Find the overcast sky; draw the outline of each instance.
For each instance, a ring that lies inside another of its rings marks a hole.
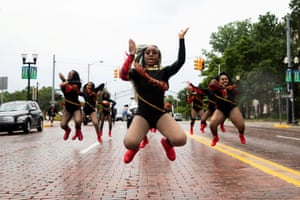
[[[253,22],[257,21],[258,17],[269,12],[276,15],[280,19],[290,12],[288,5],[290,1],[286,0],[182,0],[111,0],[107,1],[97,0],[0,0],[0,77],[8,77],[8,91],[12,92],[27,88],[27,80],[21,79],[22,53],[27,53],[30,57],[34,52],[39,55],[37,64],[38,68],[37,80],[31,80],[31,86],[38,82],[39,87],[52,86],[53,62],[53,54],[56,58],[55,73],[55,87],[58,88],[59,82],[57,74],[61,72],[65,74],[72,69],[78,70],[84,83],[88,80],[88,64],[93,63],[90,68],[90,79],[97,84],[105,82],[109,91],[114,94],[131,88],[131,83],[113,79],[113,69],[119,67],[124,61],[125,51],[127,51],[129,38],[134,39],[137,44],[157,44],[162,52],[163,65],[171,64],[177,58],[178,44],[178,33],[181,28],[190,27],[186,37],[187,60],[180,72],[170,79],[170,91],[177,92],[187,86],[183,83],[188,80],[196,84],[200,81],[199,72],[193,71],[193,61],[196,57],[200,57],[202,49],[210,50],[209,41],[212,32],[216,32],[219,27],[231,22],[249,19]],[[104,63],[95,63],[101,59]]]

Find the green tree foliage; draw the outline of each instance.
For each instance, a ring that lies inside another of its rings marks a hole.
[[[294,43],[299,45],[299,41],[300,25],[300,20],[299,22],[300,16],[300,1],[298,0],[291,0],[289,7],[292,11],[290,15],[290,19],[291,31],[292,36],[291,36],[295,42]]]
[[[239,98],[240,106],[244,111],[246,116],[250,116],[249,112],[251,109],[253,99],[258,99],[260,103],[261,107],[265,104],[272,106],[275,100],[275,96],[274,87],[281,86],[285,84],[284,80],[285,68],[283,64],[283,60],[286,54],[286,29],[284,21],[279,21],[273,14],[268,13],[259,16],[258,22],[252,24],[249,19],[242,21],[232,22],[223,26],[218,28],[218,32],[212,33],[210,43],[213,47],[212,51],[206,54],[207,58],[208,68],[204,73],[207,77],[200,86],[207,87],[209,80],[217,75],[220,66],[221,71],[225,71],[234,79],[238,74],[241,78],[241,84],[242,92]]]

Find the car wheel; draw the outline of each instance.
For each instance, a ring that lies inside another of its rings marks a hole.
[[[38,132],[44,131],[43,130],[43,120],[41,119],[39,119],[39,123],[37,128]]]
[[[88,124],[88,120],[86,118],[83,122],[84,125],[87,125]]]
[[[29,120],[26,120],[23,131],[25,132],[23,133],[29,133],[31,129],[31,124]]]

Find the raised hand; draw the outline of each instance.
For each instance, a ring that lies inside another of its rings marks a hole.
[[[183,39],[189,28],[189,27],[186,28],[181,30],[178,34],[180,39]]]
[[[131,39],[129,39],[129,52],[131,55],[135,55],[136,51],[136,46],[135,42]]]

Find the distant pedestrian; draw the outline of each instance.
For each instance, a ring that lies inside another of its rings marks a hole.
[[[47,112],[47,113],[50,123],[51,128],[53,125],[54,119],[57,113],[57,112],[56,108],[54,104],[51,104]]]
[[[130,38],[129,43],[129,54],[120,71],[120,79],[127,81],[132,81],[138,101],[138,106],[137,111],[129,128],[128,129],[124,139],[124,144],[127,149],[124,156],[124,163],[130,163],[138,151],[141,143],[144,139],[150,128],[156,128],[166,137],[161,140],[164,149],[169,160],[174,161],[177,157],[173,146],[182,146],[186,144],[186,135],[184,131],[180,126],[164,109],[164,103],[165,91],[168,90],[169,86],[168,82],[169,78],[177,73],[183,65],[185,61],[185,48],[184,37],[189,28],[182,30],[179,34],[179,50],[177,60],[169,66],[165,67],[161,67],[161,53],[156,45],[143,45],[137,48],[134,41]],[[134,61],[134,68],[130,67]]]
[[[172,101],[170,100],[166,100],[164,104],[164,108],[168,114],[169,113],[173,118],[173,108]]]
[[[65,140],[67,140],[71,131],[71,129],[68,124],[72,118],[74,118],[73,119],[75,123],[75,133],[72,137],[72,140],[75,140],[77,137],[80,141],[83,140],[83,136],[81,130],[82,114],[81,109],[81,105],[79,100],[79,96],[81,92],[80,90],[81,88],[81,82],[80,77],[78,72],[74,70],[71,70],[68,74],[67,80],[63,74],[59,73],[59,76],[62,81],[61,85],[60,83],[60,88],[64,95],[65,101],[65,102],[62,119],[60,124],[61,128],[65,130],[64,139]]]

